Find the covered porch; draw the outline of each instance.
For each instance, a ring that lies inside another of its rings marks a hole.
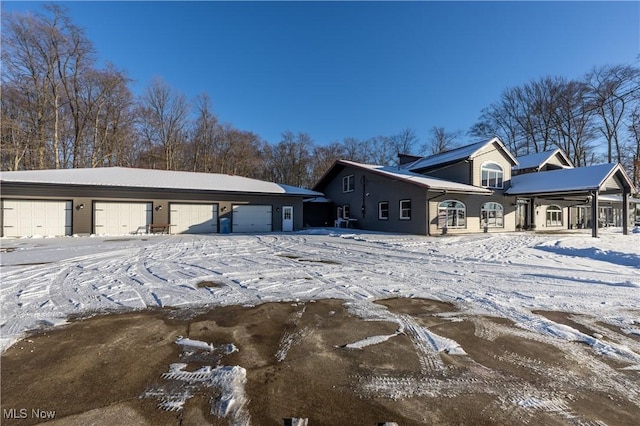
[[[568,209],[567,227],[591,228],[592,237],[597,237],[599,228],[610,225],[621,226],[623,234],[628,235],[631,216],[630,201],[633,187],[632,182],[620,164],[604,164],[595,166],[532,173],[514,176],[511,181],[511,185],[504,194],[516,196],[518,209],[520,218],[524,218],[529,229],[537,229],[537,221],[542,220],[537,213],[536,208],[543,204],[560,206]],[[616,204],[618,213],[614,215],[613,204]],[[544,220],[549,220],[549,214],[553,217],[552,211],[545,216]]]

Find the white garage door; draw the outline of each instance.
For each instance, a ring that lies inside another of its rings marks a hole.
[[[217,223],[218,217],[218,206],[215,204],[180,204],[170,203],[170,222],[171,228],[170,232],[174,234],[187,233],[217,233],[218,229]]]
[[[45,236],[56,236],[71,235],[72,229],[72,201],[12,200],[3,200],[3,235],[9,237],[32,236],[36,235]]]
[[[272,232],[272,207],[269,205],[233,205],[232,228],[232,232],[245,233]]]
[[[120,235],[138,233],[146,231],[147,225],[151,224],[152,218],[152,203],[105,202],[96,202],[94,205],[94,223],[95,233],[101,235]]]

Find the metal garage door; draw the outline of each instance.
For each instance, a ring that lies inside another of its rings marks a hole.
[[[152,222],[152,203],[104,202],[94,202],[94,230],[95,234],[116,235],[133,234],[135,233],[146,232],[147,226]]]
[[[174,234],[187,233],[217,233],[218,229],[217,223],[218,217],[218,206],[215,204],[182,204],[170,203],[170,222],[171,228],[170,232]]]
[[[272,231],[272,207],[269,205],[233,205],[232,228],[232,232],[245,233],[270,232]]]
[[[56,236],[71,235],[72,231],[72,201],[66,201],[14,200],[3,200],[2,208],[3,210],[3,236],[11,237],[30,236],[38,235],[41,236]]]

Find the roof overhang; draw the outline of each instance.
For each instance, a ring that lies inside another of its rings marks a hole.
[[[541,197],[556,196],[578,196],[596,191],[603,194],[632,193],[633,183],[620,164],[610,163],[600,165],[517,175],[512,177],[510,188],[505,191],[505,195],[518,196]]]
[[[350,167],[359,170],[388,178],[400,182],[402,182],[423,188],[429,191],[443,192],[459,194],[488,195],[493,194],[493,191],[489,189],[436,178],[416,173],[397,167],[385,167],[377,165],[371,165],[345,160],[337,160],[313,188],[315,190],[322,190],[327,181],[334,177],[341,170],[346,167]]]

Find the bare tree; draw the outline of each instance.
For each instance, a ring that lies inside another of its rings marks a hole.
[[[430,130],[429,146],[422,149],[430,154],[437,154],[454,148],[457,144],[457,140],[460,135],[460,131],[451,132],[447,132],[444,127],[439,127],[434,126]]]
[[[594,150],[595,134],[593,124],[593,110],[586,101],[586,94],[588,89],[585,83],[578,81],[566,81],[563,86],[555,109],[556,113],[556,134],[558,139],[557,146],[563,149],[577,167],[589,165],[596,160]]]
[[[303,187],[307,187],[314,183],[309,181],[311,160],[311,151],[313,148],[313,143],[309,135],[302,133],[295,134],[291,131],[287,131],[282,134],[282,139],[277,145],[265,145],[265,167],[266,177],[272,181],[285,184]]]
[[[621,132],[626,130],[622,120],[627,117],[627,113],[635,92],[640,91],[640,68],[624,65],[594,67],[585,77],[589,90],[588,94],[589,100],[599,119],[597,127],[607,142],[607,158],[608,162],[616,161],[622,163],[624,151],[621,146],[622,140]]]
[[[418,139],[416,135],[414,130],[410,128],[407,128],[402,130],[398,133],[388,137],[390,145],[390,148],[393,152],[393,161],[396,162],[399,154],[408,154],[414,152]]]
[[[309,181],[311,186],[317,182],[336,160],[341,159],[346,159],[345,150],[344,146],[337,142],[333,142],[325,146],[315,146],[313,149],[313,154],[311,160],[310,172],[311,174]]]
[[[50,77],[54,72],[48,59],[44,38],[48,31],[45,18],[41,16],[13,14],[3,16],[2,50],[1,48],[3,71],[2,75],[3,101],[12,103],[11,107],[3,108],[3,112],[11,110],[15,118],[20,115],[23,122],[23,134],[25,146],[30,152],[24,154],[29,161],[24,168],[36,168],[40,169],[50,166],[47,157],[47,144],[51,137],[53,117],[52,104],[52,98],[50,88]],[[22,109],[25,115],[17,114],[17,109]]]
[[[194,129],[192,133],[191,142],[193,171],[210,171],[216,154],[216,142],[220,141],[218,120],[211,110],[211,100],[207,94],[203,93],[197,97],[195,103],[198,114],[195,123]]]
[[[640,191],[640,103],[636,102],[629,116],[630,122],[628,130],[629,131],[632,149],[632,162],[631,166],[632,174],[632,179],[635,186],[635,191]]]
[[[134,132],[134,105],[133,96],[128,88],[129,78],[122,72],[110,66],[105,70],[96,70],[90,74],[89,83],[86,87],[86,107],[89,124],[85,132],[86,146],[85,150],[89,156],[85,161],[85,165],[89,167],[128,165],[132,164],[134,152],[137,148]]]
[[[156,77],[141,99],[141,116],[140,127],[142,135],[149,147],[162,147],[163,157],[159,163],[154,161],[151,167],[163,166],[166,170],[177,170],[180,165],[176,163],[178,151],[185,142],[189,109],[189,105],[185,96],[177,92],[167,85],[163,80]]]

